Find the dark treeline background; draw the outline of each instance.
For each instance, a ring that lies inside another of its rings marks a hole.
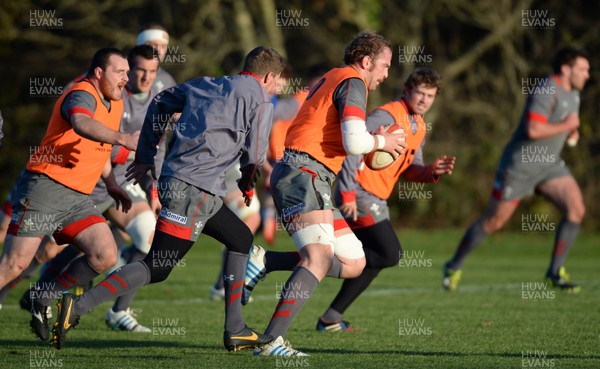
[[[407,54],[417,55],[418,64],[435,67],[444,76],[444,87],[432,110],[425,118],[432,128],[424,156],[429,162],[442,153],[458,156],[454,175],[419,190],[428,194],[429,200],[411,201],[392,195],[393,218],[405,227],[464,227],[482,211],[489,197],[496,167],[503,147],[516,127],[527,96],[523,91],[527,80],[550,74],[550,59],[559,46],[569,44],[586,49],[591,57],[591,78],[581,96],[581,140],[575,149],[565,148],[562,154],[582,188],[587,208],[585,228],[598,230],[600,222],[598,179],[600,134],[597,129],[600,97],[597,73],[600,62],[600,2],[593,1],[425,0],[392,1],[346,0],[316,1],[282,0],[191,0],[151,1],[133,0],[81,1],[3,0],[0,4],[0,58],[3,67],[0,76],[0,109],[4,117],[5,136],[0,152],[0,195],[5,196],[28,157],[30,149],[41,142],[56,96],[62,86],[86,69],[95,50],[105,46],[115,46],[126,50],[135,44],[137,32],[142,24],[152,22],[162,23],[171,34],[169,55],[164,66],[180,82],[197,76],[238,73],[244,53],[261,43],[273,46],[287,56],[292,66],[296,85],[311,64],[323,62],[332,66],[341,64],[344,45],[362,29],[376,29],[392,42],[394,55],[388,78],[370,98],[369,107],[373,108],[402,94],[402,81],[416,65],[407,61]],[[548,214],[555,223],[559,216],[550,203],[538,198],[524,200],[519,212]],[[513,217],[510,227],[519,228],[521,216]],[[284,27],[291,22],[298,27]]]

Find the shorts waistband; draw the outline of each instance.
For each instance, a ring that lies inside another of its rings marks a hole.
[[[307,164],[309,161],[321,168],[329,174],[335,178],[336,174],[326,166],[318,160],[309,154],[304,152],[290,149],[286,148],[284,151],[284,155],[280,161],[280,162],[284,164],[288,164],[295,163],[297,167],[299,163],[303,163],[303,166]],[[301,161],[293,158],[304,157]]]

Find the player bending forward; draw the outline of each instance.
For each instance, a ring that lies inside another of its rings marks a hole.
[[[243,70],[239,75],[216,78],[202,77],[177,85],[158,94],[149,107],[140,137],[135,161],[128,169],[128,179],[141,180],[148,171],[154,172],[154,160],[157,145],[166,127],[153,124],[154,118],[181,112],[169,144],[170,151],[164,162],[158,188],[162,207],[149,253],[143,260],[126,265],[85,293],[76,298],[69,294],[64,294],[59,305],[58,319],[54,328],[54,339],[58,350],[63,346],[67,333],[79,320],[79,316],[86,313],[103,301],[120,296],[145,285],[164,281],[176,265],[187,253],[202,232],[225,244],[228,250],[225,266],[225,312],[224,345],[229,350],[252,348],[270,342],[274,337],[257,333],[245,325],[241,312],[241,299],[244,271],[253,237],[247,226],[228,208],[223,205],[222,198],[226,193],[224,178],[227,169],[239,162],[242,175],[238,185],[249,205],[253,195],[253,190],[266,151],[273,110],[270,96],[274,91],[285,61],[274,49],[262,46],[254,49],[245,57]]]

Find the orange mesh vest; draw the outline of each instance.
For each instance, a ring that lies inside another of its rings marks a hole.
[[[372,170],[363,165],[364,168],[358,171],[357,180],[365,190],[384,200],[388,199],[399,177],[411,164],[415,154],[421,145],[426,133],[426,125],[421,115],[413,114],[409,113],[404,100],[390,102],[378,108],[389,113],[395,120],[397,128],[403,128],[406,136],[406,144],[405,153],[389,167],[378,171]],[[416,121],[417,127],[416,132],[413,133],[411,121],[411,117]]]
[[[84,138],[76,133],[69,122],[61,116],[61,106],[65,98],[71,91],[80,90],[88,92],[96,99],[96,108],[93,119],[114,130],[118,130],[123,110],[123,101],[111,101],[111,111],[107,110],[93,85],[85,80],[76,83],[60,97],[55,105],[46,134],[41,144],[30,157],[27,166],[27,170],[38,173],[42,173],[69,188],[89,195],[95,186],[110,155],[112,148],[111,144],[97,142]]]
[[[344,158],[348,155],[343,146],[340,119],[340,114],[333,103],[333,94],[340,83],[350,78],[356,78],[364,80],[357,70],[349,66],[335,68],[325,74],[315,87],[311,91],[288,130],[285,142],[286,148],[306,153],[323,164],[336,175],[341,169]]]
[[[286,135],[289,128],[294,119],[294,118],[287,120],[282,120],[274,122],[272,126],[270,136],[269,143],[269,147],[267,153],[267,157],[269,160],[276,161],[280,160],[283,156],[283,147],[284,149]],[[306,91],[301,91],[297,93],[292,97],[297,101],[299,107],[301,107],[306,98],[308,94]]]

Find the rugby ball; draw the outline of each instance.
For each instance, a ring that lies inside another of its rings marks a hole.
[[[365,165],[369,168],[373,170],[382,170],[392,165],[395,161],[392,155],[387,152],[380,150],[376,150],[372,152],[364,155],[364,159]],[[397,134],[404,133],[404,131],[398,124],[394,124],[387,128],[386,133]],[[401,155],[395,160],[401,159],[403,155]],[[404,137],[401,141],[405,141]]]

